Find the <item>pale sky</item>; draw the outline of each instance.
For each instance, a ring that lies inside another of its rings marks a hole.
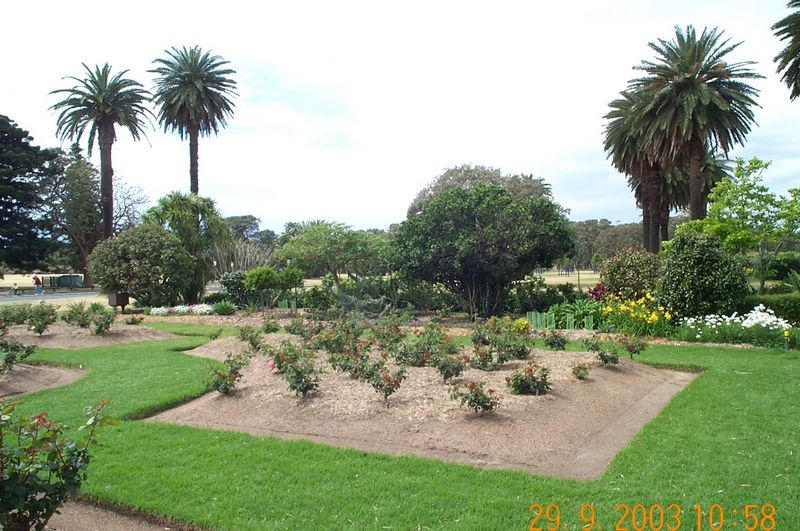
[[[767,78],[751,82],[761,92],[755,126],[744,146],[730,155],[774,161],[764,180],[777,194],[800,185],[800,100],[792,103],[771,59],[784,47],[769,27],[790,13],[783,0],[619,0],[451,2],[308,1],[216,2],[139,1],[135,2],[48,1],[3,3],[0,37],[6,71],[0,83],[0,109],[44,147],[60,146],[51,106],[60,99],[51,90],[75,86],[65,75],[84,77],[83,62],[92,68],[106,63],[152,90],[152,61],[169,48],[197,45],[229,61],[239,88],[234,117],[217,137],[200,138],[199,194],[213,198],[223,216],[252,214],[261,219],[261,228],[282,232],[285,222],[318,219],[341,222],[358,229],[381,228],[403,220],[414,195],[446,168],[466,164],[493,166],[508,174],[533,174],[551,184],[555,200],[569,210],[571,220],[606,218],[614,222],[636,222],[640,217],[625,178],[609,165],[602,146],[606,107],[637,74],[632,67],[655,57],[647,42],[674,38],[674,26],[719,27],[731,42],[744,42],[728,56],[730,61],[757,61],[753,69]],[[112,162],[116,174],[143,188],[152,202],[173,190],[189,191],[189,143],[155,128],[139,143],[118,127]],[[99,148],[91,159],[99,166]]]

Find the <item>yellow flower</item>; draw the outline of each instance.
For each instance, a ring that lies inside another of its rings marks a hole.
[[[670,320],[671,319],[671,315],[668,311],[666,312],[665,312],[664,316],[666,320]]]
[[[653,301],[655,300],[653,295],[652,294],[648,292],[646,295],[647,300]]]
[[[662,312],[663,312],[665,308],[662,306],[658,306],[658,310]]]

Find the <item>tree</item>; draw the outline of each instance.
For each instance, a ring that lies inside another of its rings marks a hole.
[[[259,231],[260,220],[254,216],[250,215],[246,215],[242,216],[232,216],[224,218],[225,221],[228,225],[234,237],[245,240],[251,240]]]
[[[92,281],[88,265],[88,257],[97,243],[102,240],[102,210],[99,171],[82,156],[79,144],[72,144],[69,155],[61,152],[55,164],[56,168],[40,181],[38,193],[41,199],[41,219],[48,226],[53,239],[64,243],[63,251],[70,266],[84,274],[84,284],[90,285]],[[118,175],[113,177],[114,187],[114,202],[113,233],[117,234],[122,230],[138,224],[142,207],[148,200],[140,187],[126,185]]]
[[[199,193],[198,170],[198,140],[201,135],[210,136],[212,131],[216,136],[220,127],[226,127],[228,118],[233,116],[233,104],[230,97],[237,95],[234,91],[237,82],[225,76],[235,74],[234,70],[221,67],[229,63],[218,56],[210,56],[210,51],[203,53],[199,46],[188,48],[165,50],[169,58],[153,60],[153,63],[163,65],[148,72],[160,75],[155,81],[156,85],[154,100],[158,107],[158,123],[164,127],[164,131],[179,132],[182,141],[188,135],[190,147],[190,191],[195,195]]]
[[[0,262],[14,268],[32,270],[44,257],[49,243],[41,237],[39,226],[35,218],[35,210],[38,205],[37,194],[38,182],[48,170],[48,166],[57,158],[57,151],[42,149],[31,144],[33,138],[8,117],[0,115]]]
[[[766,281],[770,275],[772,263],[777,253],[785,249],[800,232],[800,188],[789,189],[789,197],[775,195],[763,184],[763,173],[771,164],[754,157],[748,161],[737,157],[733,177],[725,178],[715,186],[710,195],[709,216],[704,220],[689,225],[683,230],[696,230],[718,236],[727,251],[750,257],[755,277],[759,279],[759,294],[763,293]]]
[[[172,306],[189,286],[195,259],[187,252],[179,238],[162,227],[152,224],[145,224],[123,231],[118,236],[102,241],[93,251],[89,259],[91,275],[104,293],[128,292],[141,306]]]
[[[186,304],[193,304],[199,301],[207,282],[213,278],[213,261],[210,252],[215,243],[228,241],[232,238],[229,227],[217,211],[213,200],[192,194],[183,194],[179,192],[174,192],[158,200],[156,205],[148,210],[142,217],[142,222],[154,224],[164,227],[177,236],[185,248],[196,261],[187,287],[182,294]]]
[[[788,40],[786,46],[773,60],[777,65],[777,73],[783,73],[782,80],[790,90],[790,99],[794,100],[800,93],[800,0],[790,0],[787,4],[788,9],[798,9],[772,26],[776,36],[782,41]]]
[[[540,197],[552,199],[551,187],[541,178],[535,178],[531,175],[503,175],[500,169],[490,167],[466,165],[446,169],[443,174],[436,178],[417,194],[409,207],[407,217],[410,218],[416,215],[421,210],[423,202],[436,196],[449,189],[457,187],[470,190],[479,182],[501,186],[518,199],[525,199],[533,197]]]
[[[427,201],[420,213],[402,223],[392,244],[395,266],[403,278],[439,283],[466,303],[470,316],[488,316],[500,311],[506,291],[514,281],[522,279],[537,266],[550,267],[555,259],[573,253],[575,244],[572,234],[559,206],[544,198],[517,199],[500,186],[477,183],[473,189],[452,188]]]
[[[725,156],[736,143],[742,145],[754,122],[753,109],[758,90],[743,82],[742,79],[755,79],[764,77],[750,70],[751,61],[727,63],[725,57],[742,43],[728,44],[729,40],[721,40],[723,31],[705,29],[698,39],[694,27],[688,26],[685,32],[677,25],[674,41],[659,40],[659,44],[648,43],[657,54],[656,61],[642,61],[641,65],[633,68],[643,71],[647,76],[630,81],[629,90],[647,103],[637,106],[634,121],[637,125],[636,134],[641,137],[642,146],[652,160],[668,168],[676,167],[689,169],[690,213],[692,219],[702,219],[705,215],[702,184],[702,166],[710,146],[721,150]]]
[[[345,224],[334,222],[316,222],[304,226],[275,252],[281,260],[287,260],[290,265],[308,272],[321,270],[332,275],[338,291],[342,292],[340,275],[343,274],[354,280],[364,275],[365,272],[382,272],[385,268],[383,262],[389,242],[383,236],[363,231],[355,231]]]
[[[57,135],[63,140],[67,139],[79,142],[87,127],[89,128],[88,153],[90,157],[96,138],[100,148],[101,174],[101,199],[103,215],[103,238],[110,238],[113,233],[114,198],[113,189],[112,145],[116,139],[115,124],[119,124],[130,132],[134,140],[138,140],[144,134],[143,127],[148,116],[152,114],[145,106],[151,95],[139,83],[123,77],[129,70],[125,70],[112,76],[110,64],[106,63],[102,68],[96,66],[94,71],[84,64],[87,76],[84,80],[71,76],[64,78],[74,80],[79,84],[70,88],[54,90],[51,94],[66,93],[67,97],[50,108],[61,111],[57,119]]]
[[[662,264],[662,277],[657,296],[658,302],[677,316],[686,317],[697,317],[713,314],[728,315],[738,309],[743,299],[750,289],[746,274],[740,260],[726,252],[718,238],[710,234],[699,234],[688,231],[680,231],[667,246]]]

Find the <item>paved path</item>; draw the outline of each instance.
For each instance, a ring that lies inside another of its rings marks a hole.
[[[22,292],[25,294],[18,296],[8,296],[8,290],[3,290],[0,294],[0,304],[7,303],[17,303],[24,302],[28,303],[35,302],[39,300],[52,300],[90,298],[97,296],[99,291],[82,291],[54,292],[46,292],[42,295],[35,295],[31,292]]]

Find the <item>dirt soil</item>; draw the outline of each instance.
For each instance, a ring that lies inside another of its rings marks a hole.
[[[399,455],[411,454],[485,467],[511,468],[568,478],[583,479],[599,477],[615,454],[626,446],[635,433],[661,410],[695,375],[681,372],[660,370],[623,357],[618,367],[603,368],[590,353],[558,352],[536,348],[531,357],[537,364],[549,367],[552,389],[543,396],[516,396],[507,391],[504,380],[519,362],[511,362],[493,373],[471,369],[455,382],[484,381],[503,396],[498,411],[479,417],[449,398],[448,388],[432,368],[411,368],[399,391],[390,397],[388,409],[374,389],[329,368],[323,352],[318,353],[318,366],[325,368],[318,391],[303,399],[290,393],[280,375],[269,369],[265,356],[254,358],[232,396],[211,393],[151,419],[157,422],[170,422],[286,438],[303,438],[322,443]],[[188,528],[140,516],[124,516],[80,502],[70,502],[47,526],[51,531],[149,531]],[[55,324],[41,338],[20,327],[13,327],[9,338],[49,347],[78,348],[175,336],[148,327],[116,324],[106,336],[94,336],[89,331]],[[0,398],[67,383],[81,376],[81,372],[19,364],[0,386]],[[246,346],[233,336],[213,341],[187,353],[223,361],[227,352],[240,352]],[[171,319],[216,324],[260,324],[261,318],[184,317]],[[582,361],[592,366],[589,377],[583,382],[572,377],[570,364]],[[265,335],[272,346],[295,337],[284,334]],[[465,329],[454,333],[469,334]]]

